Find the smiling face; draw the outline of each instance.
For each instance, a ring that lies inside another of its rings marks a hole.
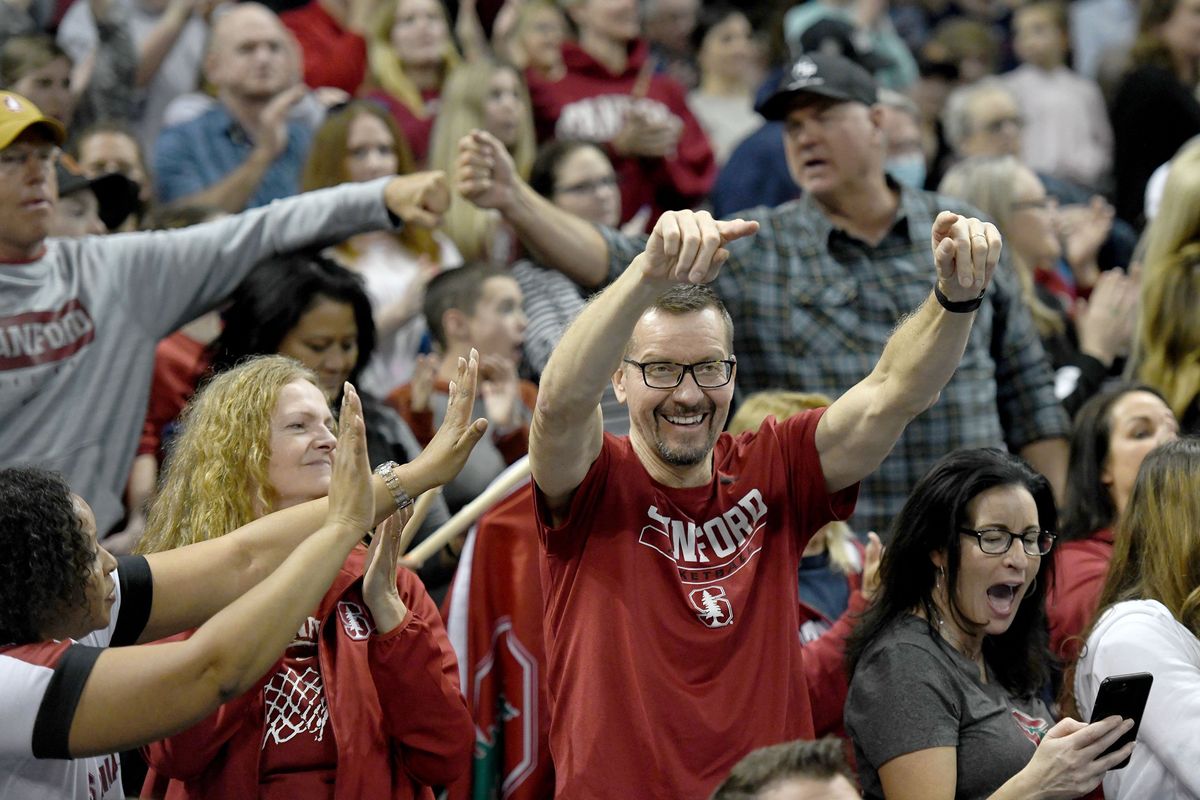
[[[276,496],[276,501],[272,510],[278,510],[326,496],[329,490],[336,439],[333,431],[334,421],[328,405],[320,389],[306,380],[298,380],[283,386],[270,419],[270,459],[268,467],[268,481]]]
[[[624,362],[612,380],[617,398],[628,406],[631,424],[631,437],[643,459],[650,454],[669,467],[692,467],[705,463],[726,421],[734,390],[733,380],[718,388],[700,388],[690,373],[684,375],[681,383],[673,389],[656,389],[646,386],[639,367]],[[651,308],[636,324],[626,358],[642,363],[662,361],[683,364],[729,359],[731,355],[730,333],[722,316],[715,307],[678,315]]]
[[[353,307],[350,303],[319,297],[301,317],[297,323],[282,339],[278,348],[279,354],[291,357],[316,372],[327,403],[331,404],[341,395],[344,382],[348,379],[358,360],[358,328]]]
[[[392,45],[405,66],[433,66],[442,63],[448,41],[449,33],[445,14],[438,0],[399,0],[390,36]]]
[[[348,127],[344,168],[346,180],[353,182],[364,182],[382,177],[396,174],[399,164],[394,137],[386,124],[379,118],[368,112],[357,114]]]
[[[948,605],[944,597],[935,597],[935,601],[942,609],[945,624],[961,643],[981,642],[984,635],[1000,635],[1009,629],[1041,565],[1041,557],[1027,555],[1019,539],[1014,539],[1008,550],[1000,555],[984,554],[974,536],[960,534],[958,545],[961,549],[957,576],[956,605],[965,619],[961,620],[946,611]],[[1038,510],[1032,494],[1023,486],[1012,484],[990,488],[980,493],[968,503],[964,527],[976,530],[997,528],[1016,533],[1037,531],[1039,527]],[[946,561],[944,553],[934,553],[934,564],[945,569]]]
[[[1101,480],[1108,488],[1117,516],[1123,512],[1127,504],[1141,464],[1147,454],[1160,444],[1178,438],[1179,424],[1169,407],[1156,395],[1143,391],[1132,391],[1121,396],[1112,406],[1109,412],[1109,430],[1108,453],[1101,472]]]
[[[791,110],[785,117],[785,150],[790,172],[799,186],[822,203],[836,205],[844,193],[870,184],[881,177],[885,149],[881,109],[853,102],[841,102],[811,95],[808,100]]]

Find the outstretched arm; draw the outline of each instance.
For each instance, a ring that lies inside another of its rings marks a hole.
[[[908,422],[933,404],[954,372],[964,352],[975,314],[950,312],[931,296],[894,331],[877,365],[868,376],[833,403],[817,424],[816,443],[829,492],[834,492],[858,482],[877,468],[898,440]],[[931,243],[937,268],[937,287],[950,303],[971,301],[983,294],[990,282],[1001,251],[1001,237],[994,225],[943,211],[934,222]]]
[[[138,641],[151,641],[200,625],[272,573],[326,519],[331,500],[320,499],[265,516],[227,535],[185,547],[147,555],[154,582],[153,603],[147,624]],[[450,481],[460,470],[487,425],[484,420],[470,421],[471,403],[476,382],[477,358],[473,356],[470,362],[460,359],[459,371],[443,423],[428,446],[413,461],[394,470],[401,487],[412,497]],[[395,509],[394,501],[383,480],[375,476],[370,483],[373,493],[373,516],[362,532],[383,522]]]
[[[460,140],[455,179],[457,191],[478,207],[498,210],[540,262],[564,273],[582,286],[596,288],[608,279],[608,249],[598,229],[585,220],[559,208],[535,191],[521,179],[507,150],[495,137],[485,131],[474,131]]]
[[[657,223],[644,250],[615,282],[588,304],[564,334],[543,372],[530,434],[530,455],[533,477],[552,511],[565,507],[601,450],[602,424],[599,406],[602,393],[619,365],[627,342],[644,310],[665,290],[675,283],[708,283],[715,279],[728,254],[722,245],[758,231],[757,222],[714,221],[707,212],[666,212]]]
[[[372,522],[374,499],[368,479],[365,434],[357,395],[348,389],[339,444],[342,455],[335,462],[328,513],[323,526],[297,548],[271,576],[205,624],[188,641],[150,646],[107,649],[98,657],[86,682],[70,725],[69,750],[72,757],[107,753],[145,744],[193,724],[223,702],[247,690],[287,646],[300,623],[322,597],[349,552]],[[145,698],[155,698],[148,707]]]

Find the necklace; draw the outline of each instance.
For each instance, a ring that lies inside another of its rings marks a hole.
[[[939,635],[949,643],[953,649],[979,667],[982,675],[985,669],[981,647],[973,653],[958,639],[957,635],[952,635],[951,629],[945,625],[945,621],[939,610],[935,612]]]

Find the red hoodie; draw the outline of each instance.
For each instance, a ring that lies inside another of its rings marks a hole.
[[[635,106],[650,118],[677,117],[684,126],[674,155],[663,158],[622,157],[605,147],[616,171],[622,198],[622,222],[635,214],[645,204],[652,209],[651,224],[665,210],[696,207],[707,196],[716,177],[716,163],[705,133],[688,108],[684,88],[667,76],[649,73],[649,47],[643,39],[633,42],[626,66],[621,74],[614,74],[575,43],[564,43],[563,54],[567,74],[556,82],[547,82],[531,72],[526,73],[540,139],[586,140],[606,145],[615,137],[628,110]]]
[[[366,549],[355,547],[315,615],[320,619],[317,651],[337,752],[335,800],[434,798],[430,786],[449,784],[469,766],[474,744],[474,726],[459,689],[457,663],[437,609],[414,573],[401,569],[396,583],[409,612],[398,628],[384,636],[377,636],[361,592]],[[163,797],[163,786],[170,780],[165,796],[169,800],[258,797],[265,714],[263,687],[279,665],[268,672],[258,686],[226,704],[193,728],[144,749],[150,767],[141,797]]]

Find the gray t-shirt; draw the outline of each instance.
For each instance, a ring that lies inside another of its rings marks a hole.
[[[28,464],[63,472],[73,489],[93,507],[98,531],[106,532],[123,516],[122,496],[145,415],[157,341],[185,323],[213,308],[236,287],[256,262],[268,256],[341,239],[366,230],[392,227],[382,196],[387,178],[367,183],[345,185],[282,200],[268,206],[181,230],[48,240],[43,255],[29,262],[0,264],[0,466]]]
[[[1026,765],[1053,721],[1044,703],[1036,697],[1015,698],[989,674],[989,684],[980,684],[976,666],[938,637],[931,635],[926,621],[912,615],[901,620],[871,643],[864,653],[851,680],[845,711],[845,727],[853,742],[864,798],[884,798],[877,769],[893,758],[925,749],[948,746],[957,748],[957,800],[985,799]]]

